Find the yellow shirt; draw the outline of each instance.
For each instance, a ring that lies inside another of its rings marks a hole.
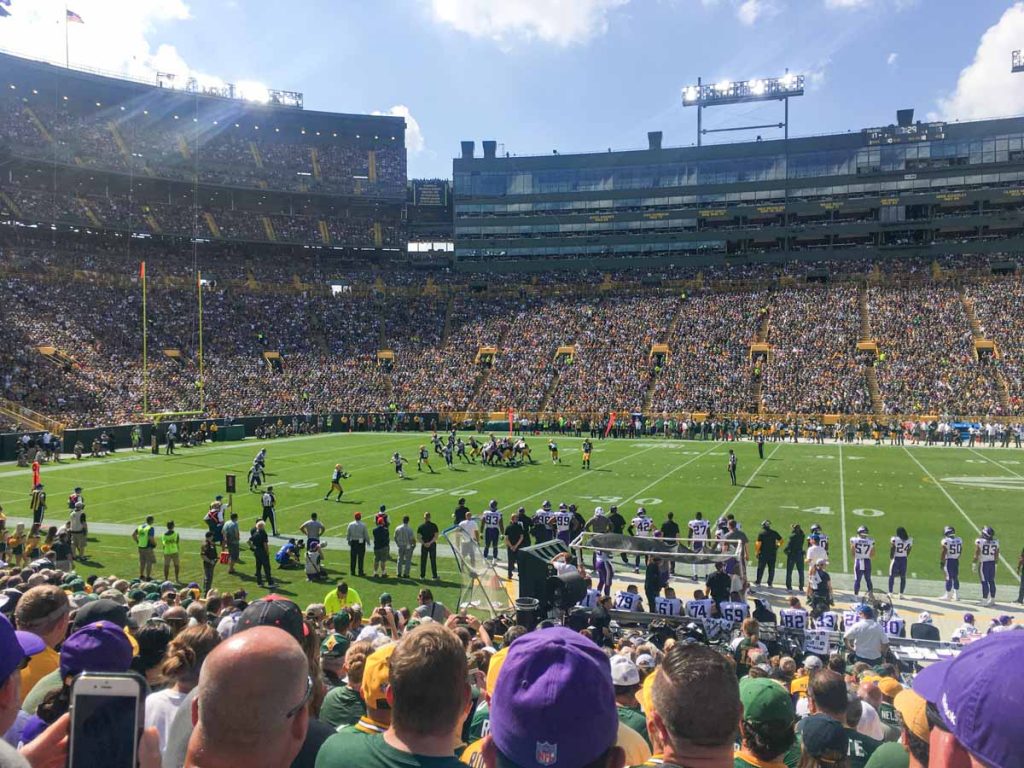
[[[619,722],[616,745],[625,751],[625,766],[639,766],[651,758],[651,751],[641,735],[625,724]],[[482,753],[483,738],[472,743],[465,749],[460,757],[460,761],[475,768],[480,768],[484,765]]]
[[[20,672],[20,703],[23,703],[25,699],[39,680],[59,668],[60,657],[58,652],[47,646],[42,652],[31,657],[29,664]]]
[[[325,609],[326,615],[330,616],[351,605],[356,605],[365,606],[358,592],[350,586],[344,600],[340,599],[336,589],[332,589],[325,597],[323,601]]]

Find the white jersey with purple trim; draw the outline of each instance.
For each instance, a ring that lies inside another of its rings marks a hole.
[[[540,508],[535,513],[533,520],[534,524],[541,523],[545,525],[549,525],[553,514],[551,511]]]
[[[485,529],[496,529],[500,528],[502,521],[502,514],[498,511],[489,510],[482,513],[481,520]]]
[[[856,536],[851,538],[850,542],[856,560],[864,560],[869,559],[871,551],[874,546],[874,540],[869,537]]]
[[[708,534],[710,529],[710,525],[709,521],[702,519],[695,519],[688,522],[688,527],[690,534],[690,538],[695,540],[693,543],[693,550],[699,551],[703,549],[704,543],[708,538]]]
[[[749,615],[749,607],[747,603],[741,602],[723,601],[719,607],[722,618],[735,623],[740,623],[746,619]]]
[[[557,532],[567,532],[570,528],[573,517],[571,512],[561,510],[553,515]]]
[[[808,628],[809,624],[807,611],[803,609],[784,608],[779,611],[779,626],[789,629],[803,630]]]
[[[945,559],[952,560],[958,560],[962,554],[963,548],[963,541],[961,537],[957,536],[947,536],[942,539],[941,544],[944,549],[945,555]]]
[[[829,536],[820,531],[815,534],[811,534],[818,536],[820,546],[822,546],[827,552],[829,548]]]
[[[893,557],[907,557],[913,544],[913,540],[912,537],[904,540],[896,536],[890,538],[890,543],[893,549]]]
[[[999,551],[999,541],[995,539],[989,539],[983,537],[976,539],[976,543],[978,550],[978,562],[989,562],[995,560]]]
[[[649,537],[652,535],[653,521],[649,516],[643,515],[638,515],[631,520],[631,524],[637,536],[642,537]]]
[[[685,605],[686,615],[691,618],[702,619],[707,619],[711,617],[711,611],[713,603],[712,599],[704,599],[700,600],[688,600]]]
[[[884,628],[886,635],[893,637],[899,637],[903,636],[905,628],[905,620],[897,616],[893,616],[884,623]]]
[[[600,591],[594,588],[588,588],[586,594],[583,599],[577,604],[583,607],[592,608],[596,607],[598,598],[600,597]]]
[[[682,609],[682,602],[677,598],[669,598],[657,596],[655,600],[654,612],[661,615],[674,616],[680,616]]]
[[[621,591],[615,594],[614,603],[614,609],[626,611],[638,611],[641,599],[639,594],[626,591]]]
[[[832,611],[826,611],[820,615],[816,622],[816,627],[833,631],[839,631],[842,617],[838,612]]]

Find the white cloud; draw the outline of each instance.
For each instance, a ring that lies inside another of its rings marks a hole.
[[[936,111],[929,114],[929,119],[975,119],[1024,113],[1024,75],[1011,74],[1010,51],[1019,48],[1024,36],[1024,3],[1018,2],[1003,13],[1002,17],[982,35],[972,63],[961,71],[954,91],[938,100]]]
[[[431,11],[435,21],[452,27],[473,37],[491,39],[508,48],[513,40],[538,41],[564,46],[585,42],[607,31],[609,12],[627,4],[630,0],[430,0]]]
[[[736,13],[738,20],[743,24],[747,26],[752,26],[759,20],[765,19],[778,14],[780,10],[774,3],[769,0],[744,0],[737,8]]]
[[[410,110],[407,106],[399,104],[392,107],[385,111],[375,111],[371,113],[374,115],[383,115],[404,117],[406,123],[405,144],[407,149],[413,153],[419,153],[425,151],[425,140],[422,131],[418,122],[412,115]]]
[[[899,56],[898,52],[890,52],[887,57],[886,61],[887,65],[892,66],[896,64]]]
[[[158,26],[169,22],[184,21],[191,17],[186,0],[71,0],[68,8],[83,18],[84,24],[69,24],[67,31],[71,66],[86,66],[128,76],[149,79],[158,71],[185,74],[190,70],[174,46],[165,44],[154,47],[148,39]],[[64,0],[34,0],[11,3],[11,16],[0,22],[0,47],[34,58],[63,63],[65,59]]]
[[[873,2],[873,0],[825,0],[825,7],[831,9],[853,9],[865,7]]]

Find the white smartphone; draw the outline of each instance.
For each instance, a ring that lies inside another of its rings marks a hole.
[[[145,681],[134,673],[117,674],[113,673],[96,674],[84,673],[73,682],[71,694],[71,727],[68,768],[136,768],[138,743],[144,720],[144,701],[147,689]]]

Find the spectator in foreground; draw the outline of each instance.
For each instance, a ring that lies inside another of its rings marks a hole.
[[[201,668],[207,656],[219,643],[219,635],[210,625],[198,625],[186,629],[170,641],[161,668],[161,677],[169,683],[168,687],[150,694],[145,700],[145,725],[156,727],[160,738],[160,750],[165,749],[168,729],[178,708],[184,703],[187,695],[198,683]]]
[[[39,637],[45,645],[42,651],[34,656],[30,665],[21,670],[20,688],[22,701],[42,677],[55,671],[59,666],[59,653],[54,649],[65,639],[69,623],[70,605],[67,595],[62,589],[54,585],[41,585],[28,589],[19,600],[14,613],[15,621],[19,630],[31,633]]]
[[[677,766],[700,765],[704,768],[732,768],[734,760],[733,753],[734,737],[741,714],[738,683],[733,665],[723,656],[707,646],[676,643],[665,655],[661,666],[654,672],[650,700],[652,711],[647,713],[648,728],[653,740],[663,746],[663,763]]]
[[[1009,768],[1020,765],[1024,749],[1024,732],[1019,723],[1022,683],[1020,659],[1024,653],[1024,632],[1016,631],[996,634],[973,642],[955,659],[932,664],[918,673],[912,690],[927,702],[927,718],[930,725],[929,743],[931,764],[938,766],[987,766],[991,768]]]
[[[927,702],[913,690],[905,689],[895,695],[893,705],[901,720],[901,733],[899,742],[908,754],[907,763],[915,768],[925,768],[929,765],[930,751],[929,741],[931,728],[927,715]]]
[[[356,723],[367,713],[361,692],[362,681],[367,658],[372,652],[372,644],[364,641],[351,644],[345,654],[345,683],[328,691],[321,708],[320,717],[322,721],[335,728]]]
[[[483,742],[481,751],[486,767],[513,766],[520,768],[542,768],[553,765],[623,768],[626,753],[615,744],[619,727],[611,669],[607,658],[595,644],[578,634],[562,627],[531,632],[518,639],[510,648],[493,691],[490,732]]]
[[[809,709],[812,714],[822,714],[834,720],[843,726],[848,742],[849,765],[853,768],[863,768],[871,755],[881,743],[860,733],[848,721],[851,705],[844,677],[830,669],[822,669],[812,676],[808,690]],[[797,731],[802,735],[807,718],[798,722]],[[854,698],[854,702],[858,705],[855,711],[859,722],[860,712],[859,701]]]
[[[452,631],[433,623],[420,626],[402,638],[395,646],[390,659],[390,683],[385,694],[392,711],[390,727],[383,733],[368,735],[358,743],[339,734],[325,741],[316,759],[316,768],[390,768],[420,764],[438,768],[461,768],[461,764],[454,756],[454,749],[460,741],[461,728],[471,705],[471,691],[467,681],[468,667],[463,644]]]
[[[794,723],[795,715],[791,698],[785,688],[774,680],[766,678],[747,678],[740,680],[739,691],[743,710],[740,725],[741,748],[735,756],[735,767],[772,765],[790,750],[795,741]]]
[[[848,739],[843,724],[824,714],[813,714],[801,720],[801,754],[798,768],[847,768],[850,764],[846,753],[849,745]]]
[[[298,754],[305,740],[309,717],[307,704],[314,688],[307,672],[307,660],[302,650],[285,631],[269,626],[258,626],[233,635],[210,654],[200,672],[197,697],[192,701],[192,716],[195,726],[188,744],[185,765],[200,768],[212,768],[244,765],[248,768],[287,768]]]

